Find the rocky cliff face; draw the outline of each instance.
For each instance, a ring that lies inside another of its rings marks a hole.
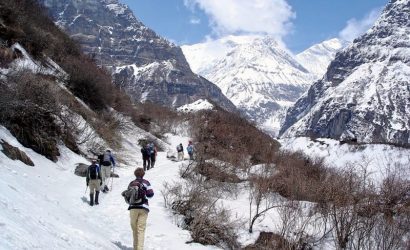
[[[307,94],[299,100],[287,113],[285,122],[280,132],[282,136],[301,136],[306,135],[347,140],[357,140],[363,142],[372,142],[395,143],[409,145],[410,141],[410,6],[410,0],[391,0],[384,10],[380,18],[368,32],[355,40],[351,45],[336,55],[335,59],[330,65],[323,79],[312,85]]]
[[[121,4],[116,0],[43,0],[44,5],[48,7],[57,24],[64,29],[76,40],[81,44],[84,51],[93,56],[98,64],[111,69],[116,83],[121,85],[135,101],[152,101],[164,105],[176,107],[201,99],[208,99],[228,110],[235,110],[235,106],[225,97],[217,86],[192,72],[180,48],[160,37],[153,31],[145,26],[137,19],[126,5]]]

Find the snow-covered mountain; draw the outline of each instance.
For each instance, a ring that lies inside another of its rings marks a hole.
[[[320,79],[326,72],[327,68],[332,60],[335,58],[336,53],[348,45],[348,42],[338,38],[334,38],[314,45],[302,52],[296,55],[296,60],[301,64],[308,70],[316,76],[316,79]]]
[[[80,43],[84,51],[94,57],[97,64],[110,68],[116,83],[120,85],[135,101],[143,102],[150,101],[167,106],[176,107],[201,99],[208,99],[228,110],[235,110],[234,106],[222,93],[219,88],[212,83],[192,72],[180,48],[159,36],[152,30],[148,28],[136,18],[128,6],[122,4],[117,0],[89,0],[85,1],[69,0],[42,0],[53,16],[56,23],[72,36],[76,40]]]
[[[288,111],[284,125],[281,130],[281,135],[290,136],[308,135],[318,137],[328,137],[338,139],[357,140],[363,142],[383,142],[409,145],[410,141],[410,13],[410,0],[391,0],[373,27],[336,56],[335,60],[331,63],[323,79],[317,82],[311,87],[306,95],[302,98]]]
[[[309,72],[293,58],[293,56],[280,46],[271,36],[230,36],[220,39],[190,46],[183,46],[182,48],[193,71],[203,76],[218,85],[226,96],[242,111],[259,124],[274,130],[278,128],[280,117],[280,110],[294,103],[314,80],[314,75]]]

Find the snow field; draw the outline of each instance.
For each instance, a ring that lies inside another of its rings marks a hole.
[[[132,249],[132,236],[127,205],[120,194],[134,178],[133,171],[136,166],[141,166],[139,146],[132,148],[129,144],[125,149],[129,155],[136,156],[130,158],[131,166],[122,164],[114,170],[121,176],[113,179],[113,190],[106,194],[100,193],[100,205],[91,207],[88,204],[90,192],[86,192],[85,178],[74,175],[75,164],[80,162],[89,164],[87,160],[75,154],[65,147],[61,145],[59,161],[55,163],[20,145],[17,141],[4,127],[0,127],[0,138],[23,151],[34,161],[36,167],[29,167],[19,161],[13,161],[0,152],[0,231],[0,249]],[[213,247],[208,247],[197,244],[184,244],[191,239],[188,231],[178,228],[175,222],[175,218],[169,210],[164,207],[164,203],[161,193],[163,182],[178,178],[179,162],[173,162],[166,159],[166,152],[159,152],[157,163],[154,169],[148,171],[146,177],[151,183],[156,194],[150,201],[150,212],[147,223],[145,249],[217,249]],[[184,145],[186,141],[180,140]]]

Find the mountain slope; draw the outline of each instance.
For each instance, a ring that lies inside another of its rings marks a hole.
[[[348,45],[348,42],[341,40],[337,38],[333,38],[314,45],[302,52],[296,55],[295,57],[298,62],[310,72],[314,74],[316,79],[320,79],[326,72],[327,68],[332,60],[334,59],[337,52]]]
[[[210,99],[226,109],[235,110],[234,105],[221,93],[220,89],[210,82],[191,71],[180,48],[160,37],[153,31],[138,21],[129,8],[115,0],[90,0],[86,1],[64,0],[60,1],[48,0],[43,0],[44,5],[49,8],[57,24],[66,30],[76,40],[81,44],[84,51],[95,57],[97,64],[111,68],[115,81],[136,101],[150,101],[164,105],[176,107],[201,99]]]
[[[395,143],[408,145],[410,141],[410,43],[410,0],[391,0],[384,10],[380,18],[368,32],[355,40],[351,45],[337,55],[330,65],[324,78],[313,85],[305,96],[299,100],[287,113],[285,122],[281,130],[281,134],[287,136],[309,135],[319,137],[328,137],[338,139],[350,139],[365,142],[374,142]]]
[[[270,37],[250,36],[241,36],[239,37],[231,36],[222,39],[205,43],[182,47],[183,50],[194,71],[215,83],[220,87],[222,91],[238,108],[259,124],[264,124],[272,129],[277,129],[279,110],[292,104],[307,88],[313,80],[313,76],[288,53],[278,45],[274,39]]]

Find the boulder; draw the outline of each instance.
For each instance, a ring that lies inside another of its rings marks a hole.
[[[86,175],[87,169],[89,165],[82,163],[78,163],[76,167],[74,173],[78,176],[82,177],[86,177]]]

